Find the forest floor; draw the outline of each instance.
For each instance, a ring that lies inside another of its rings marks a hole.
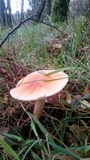
[[[22,160],[72,160],[88,158],[86,159],[89,160],[90,156],[90,21],[84,17],[80,17],[76,20],[69,19],[67,24],[65,23],[61,24],[57,24],[57,28],[61,31],[56,30],[56,29],[46,25],[42,24],[25,24],[20,28],[12,35],[9,38],[3,45],[0,49],[0,145],[0,160],[7,160],[11,159]],[[43,115],[39,121],[32,115],[35,102],[25,102],[19,101],[11,97],[10,90],[15,87],[18,81],[28,74],[32,72],[37,70],[50,69],[62,69],[65,68],[65,72],[69,75],[69,81],[66,86],[60,94],[60,98],[57,97],[57,95],[52,97],[46,102],[44,110]],[[0,29],[0,42],[1,42],[11,29]],[[60,49],[60,44],[62,46]]]

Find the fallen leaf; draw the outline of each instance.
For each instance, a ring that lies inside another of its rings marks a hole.
[[[87,84],[84,90],[84,95],[89,94],[90,94],[90,86],[88,85]]]

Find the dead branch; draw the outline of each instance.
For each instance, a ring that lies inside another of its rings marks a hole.
[[[51,27],[55,29],[60,32],[62,31],[60,30],[56,27],[57,26],[52,25],[49,23],[47,23],[43,21],[32,18],[31,19],[37,22],[39,22]]]
[[[17,29],[21,27],[21,25],[28,21],[29,20],[31,20],[42,23],[56,29],[57,31],[61,32],[57,27],[50,24],[37,19],[33,18],[34,17],[38,15],[39,14],[35,14],[33,15],[32,15],[27,18],[18,24],[15,28],[10,31],[2,41],[0,44],[0,47],[2,47],[2,46],[6,41]]]

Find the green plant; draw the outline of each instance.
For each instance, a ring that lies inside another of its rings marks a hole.
[[[20,160],[17,153],[2,139],[0,139],[0,143],[3,148],[5,149],[6,153],[7,154],[8,154],[14,158],[14,159],[19,160]]]

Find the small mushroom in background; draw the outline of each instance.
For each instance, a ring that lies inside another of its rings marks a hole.
[[[55,70],[39,70],[41,71],[36,71],[28,75],[19,81],[15,88],[10,90],[10,93],[13,98],[24,101],[36,101],[35,108],[34,106],[33,114],[39,119],[40,119],[42,115],[45,102],[45,98],[49,97],[53,95],[54,95],[62,90],[67,83],[68,81],[68,75],[65,73],[61,71],[59,72],[55,72]]]
[[[46,51],[56,57],[60,54],[62,46],[61,41],[57,38],[55,39],[44,39],[46,48]]]

